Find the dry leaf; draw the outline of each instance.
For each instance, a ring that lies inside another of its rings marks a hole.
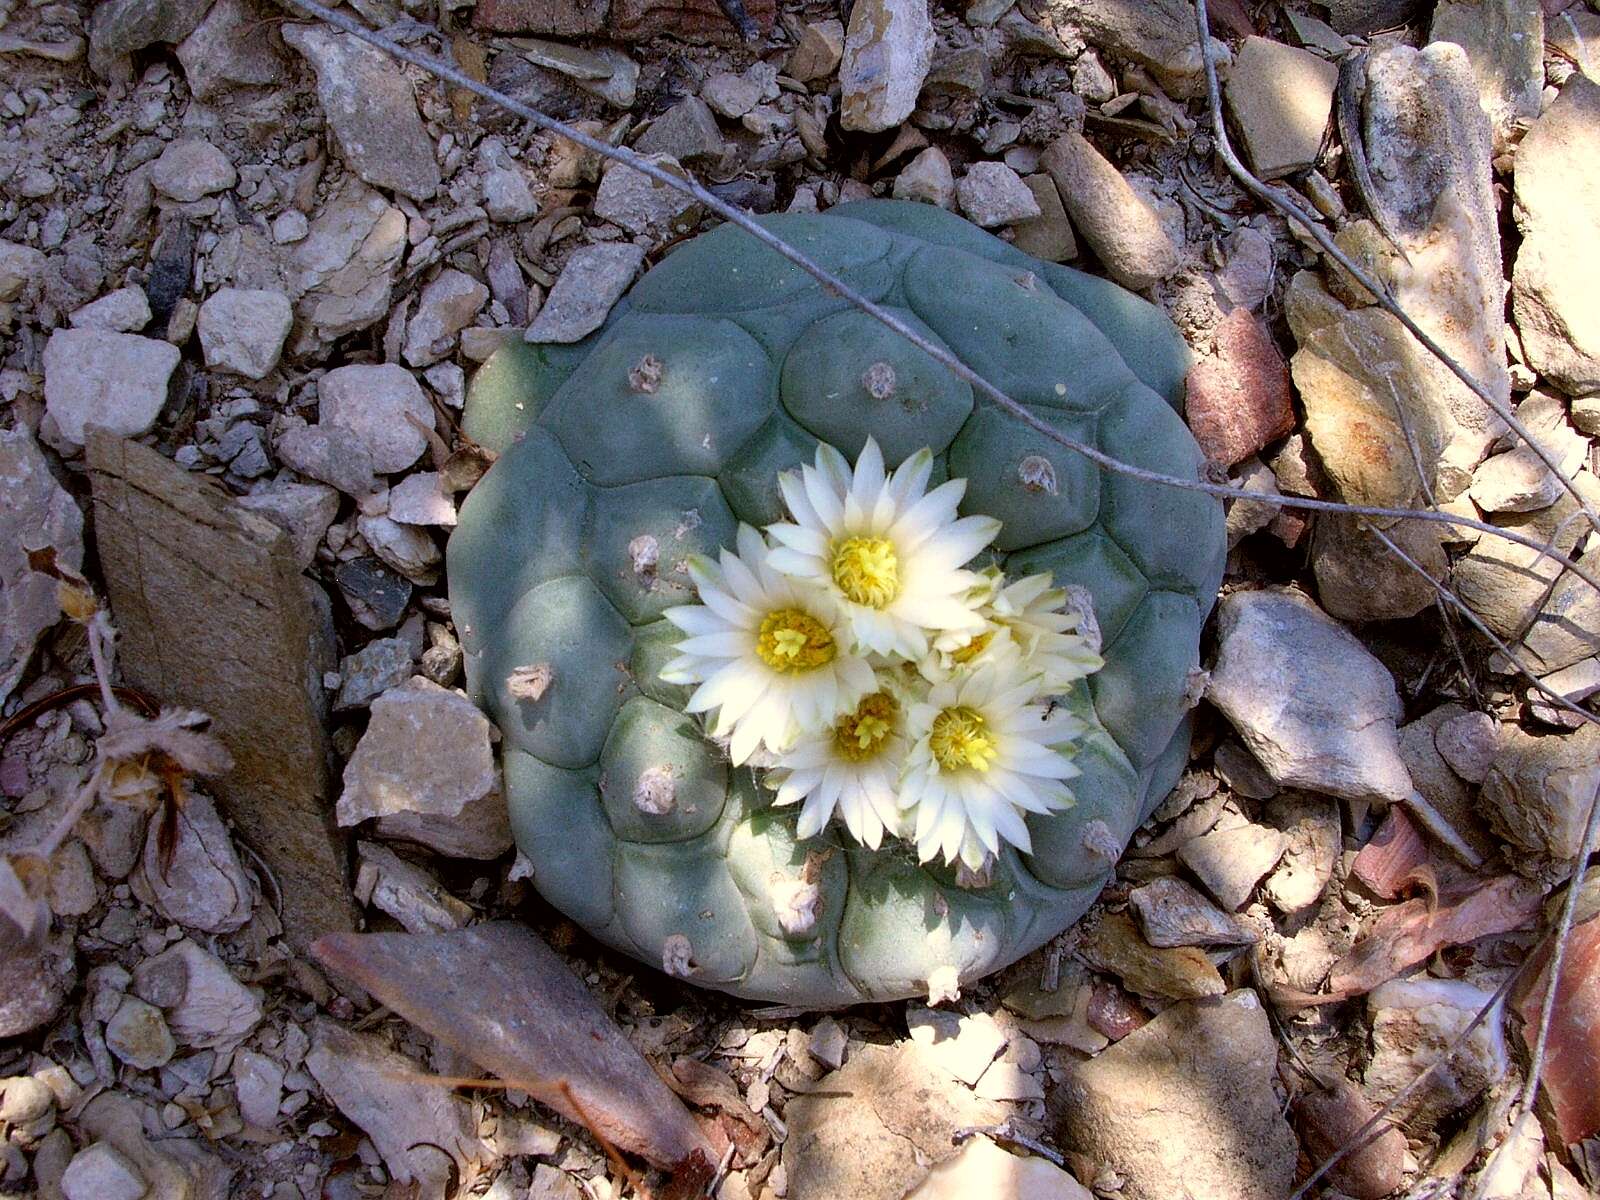
[[[1540,887],[1521,877],[1506,875],[1493,880],[1465,897],[1432,906],[1427,898],[1416,898],[1383,910],[1365,937],[1331,970],[1327,984],[1332,992],[1347,996],[1364,994],[1442,948],[1530,926],[1538,912],[1542,893]]]
[[[487,79],[487,54],[486,49],[463,34],[457,34],[452,40],[452,53],[462,73],[478,83],[484,83]],[[450,97],[453,113],[457,121],[464,122],[470,119],[476,98],[475,93],[463,88],[451,88]]]
[[[124,708],[107,715],[105,733],[97,740],[96,747],[102,757],[120,764],[136,763],[152,753],[164,755],[186,773],[203,776],[215,776],[227,772],[233,765],[231,755],[217,738],[200,729],[210,721],[207,715],[196,711],[170,708],[161,710],[155,718],[147,719]]]

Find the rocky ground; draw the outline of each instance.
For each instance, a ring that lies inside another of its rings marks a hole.
[[[1536,545],[1600,566],[1579,502],[1600,503],[1592,438],[1600,428],[1600,14],[1571,0],[1368,0],[1210,5],[1230,131],[1248,166],[1302,202],[1546,448],[1562,479],[1297,230],[1229,178],[1211,132],[1192,10],[1179,0],[855,0],[855,4],[633,0],[352,1],[340,11],[615,144],[629,144],[755,212],[811,210],[879,194],[950,207],[1035,255],[1106,274],[1164,305],[1197,350],[1187,418],[1221,478],[1262,496],[1230,508],[1231,556],[1190,770],[1136,841],[1091,917],[1038,953],[943,1005],[883,1004],[826,1016],[740,1006],[604,952],[533,896],[512,853],[487,723],[459,692],[462,659],[440,577],[442,543],[486,459],[456,433],[468,374],[509,339],[581,339],[644,266],[704,223],[697,205],[283,7],[247,0],[0,1],[0,699],[5,717],[0,755],[0,1192],[47,1197],[691,1196],[708,1181],[688,1169],[627,1179],[586,1123],[658,1168],[703,1151],[725,1197],[1282,1197],[1439,1054],[1531,954],[1507,1001],[1396,1111],[1396,1126],[1317,1185],[1347,1196],[1578,1197],[1599,1187],[1600,894],[1589,877],[1557,994],[1536,1118],[1507,1131],[1538,1029],[1552,922],[1572,880],[1600,759],[1588,701],[1600,691],[1600,596]],[[498,962],[545,1031],[478,1030],[427,967],[451,954],[470,982]],[[234,762],[226,774],[200,735],[95,682],[104,621],[86,587],[108,598],[126,677],[210,715]],[[1389,523],[1280,507],[1282,496],[1445,511],[1524,534],[1533,548],[1460,524]],[[589,1020],[638,1086],[598,1093],[550,1031]],[[531,924],[588,987],[560,993],[534,939],[488,948],[458,932],[499,916]],[[356,923],[439,940],[401,940],[363,958],[336,936]],[[581,1120],[551,1084],[596,1098]],[[451,1087],[491,1070],[507,1086]]]

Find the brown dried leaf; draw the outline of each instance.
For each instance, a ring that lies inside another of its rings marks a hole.
[[[497,459],[494,453],[469,441],[457,447],[439,468],[442,484],[445,490],[452,494],[468,491],[475,486]]]
[[[452,40],[452,53],[461,71],[475,82],[484,83],[487,79],[487,50],[464,34],[457,34]],[[476,99],[475,94],[463,88],[451,88],[450,100],[454,117],[460,123],[470,119]]]
[[[1496,878],[1465,897],[1432,907],[1427,899],[1416,898],[1383,910],[1369,931],[1329,973],[1328,987],[1347,996],[1365,993],[1442,948],[1529,926],[1538,913],[1542,893],[1538,886],[1520,877],[1508,875]]]
[[[766,1131],[765,1123],[746,1104],[737,1083],[729,1073],[703,1061],[686,1056],[679,1056],[672,1064],[671,1077],[663,1079],[677,1094],[696,1106],[714,1109],[735,1119],[753,1131]]]

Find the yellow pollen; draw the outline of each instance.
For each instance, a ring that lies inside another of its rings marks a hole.
[[[995,737],[988,731],[986,719],[972,707],[958,706],[944,709],[934,719],[930,737],[930,747],[934,758],[942,770],[952,772],[967,768],[983,773],[989,769],[998,754]]]
[[[953,652],[951,656],[954,661],[959,664],[967,663],[980,654],[993,640],[994,634],[992,630],[980,634],[973,638],[968,644]]]
[[[832,661],[836,652],[834,639],[825,626],[809,614],[799,609],[780,609],[769,613],[762,622],[757,639],[757,654],[767,666],[780,673],[797,673],[813,670]]]
[[[897,557],[893,545],[888,539],[871,537],[853,537],[834,543],[832,550],[832,577],[844,595],[853,602],[877,609],[885,608],[898,596],[900,588]]]
[[[849,762],[861,762],[876,755],[891,732],[898,707],[892,697],[882,691],[866,696],[853,712],[836,721],[834,733],[836,750]]]

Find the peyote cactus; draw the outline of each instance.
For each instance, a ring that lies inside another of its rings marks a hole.
[[[942,991],[999,969],[1061,931],[1091,905],[1136,826],[1173,785],[1185,762],[1199,634],[1220,582],[1225,544],[1220,506],[1201,495],[1108,474],[981,399],[942,366],[731,225],[684,244],[640,281],[600,330],[576,346],[513,345],[481,369],[468,400],[465,432],[501,456],[464,505],[447,557],[451,603],[466,655],[469,690],[499,724],[513,831],[542,894],[605,942],[671,972],[744,997],[822,1007]],[[663,615],[698,600],[686,564],[735,547],[740,529],[786,519],[778,476],[813,460],[822,441],[854,462],[872,437],[891,469],[927,446],[935,455],[931,480],[966,478],[961,513],[998,518],[1000,534],[974,568],[996,561],[1010,580],[1048,570],[1098,628],[1104,667],[1069,684],[1057,703],[1074,726],[1072,806],[1028,817],[1029,851],[1003,844],[981,871],[918,856],[911,844],[888,837],[873,850],[834,823],[801,840],[796,817],[747,767],[735,767],[685,707],[693,688],[661,678],[684,634]],[[1202,458],[1176,410],[1189,354],[1160,311],[1106,281],[1036,259],[932,206],[869,200],[815,215],[774,216],[767,226],[935,340],[1041,418],[1121,459],[1173,475],[1195,477]]]

